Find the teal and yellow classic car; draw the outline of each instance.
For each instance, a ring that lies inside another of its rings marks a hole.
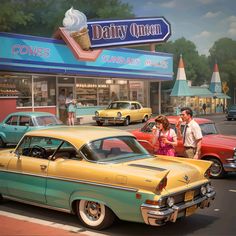
[[[99,110],[95,112],[95,116],[92,119],[96,121],[97,125],[101,126],[104,124],[109,124],[107,123],[116,124],[122,124],[128,126],[131,122],[135,122],[140,121],[145,122],[151,117],[152,113],[152,112],[151,108],[146,108],[142,106],[139,102],[135,101],[115,101],[111,103],[110,103],[108,107],[107,108],[103,110]]]
[[[17,144],[24,134],[29,131],[37,129],[40,129],[44,127],[49,126],[61,125],[62,123],[56,116],[50,113],[44,112],[16,112],[8,115],[0,124],[0,147],[5,147],[7,143],[8,144]]]
[[[133,135],[125,131],[108,128],[84,126],[76,127],[61,126],[32,131],[25,134],[15,149],[0,150],[0,202],[4,198],[70,213],[77,215],[83,225],[92,229],[101,230],[111,225],[117,217],[122,220],[144,223],[154,226],[160,226],[168,222],[175,222],[178,218],[191,215],[199,208],[209,207],[215,196],[215,192],[208,178],[211,162],[199,160],[162,156],[152,156],[142,147]]]

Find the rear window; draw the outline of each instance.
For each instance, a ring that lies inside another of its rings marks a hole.
[[[128,161],[126,160],[132,157],[133,158],[137,157],[139,158],[143,158],[140,156],[144,156],[148,155],[148,152],[139,144],[135,138],[131,137],[122,136],[120,137],[106,138],[94,141],[87,144],[82,148],[81,153],[85,156],[87,160],[94,161],[106,162],[113,161]]]

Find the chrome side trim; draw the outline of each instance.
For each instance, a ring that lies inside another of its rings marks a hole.
[[[22,203],[32,205],[39,207],[41,207],[49,209],[63,212],[71,214],[72,213],[71,210],[68,209],[55,207],[40,203],[33,202],[17,198],[6,195],[2,195],[4,199],[6,199],[19,202]]]
[[[139,190],[136,188],[131,188],[119,186],[112,185],[99,183],[82,180],[78,180],[66,178],[53,176],[39,175],[34,174],[30,173],[19,172],[15,171],[4,170],[0,170],[0,172],[6,172],[10,173],[23,175],[36,177],[50,179],[63,181],[75,183],[81,184],[85,184],[95,186],[110,188],[122,190],[132,192],[136,192]]]

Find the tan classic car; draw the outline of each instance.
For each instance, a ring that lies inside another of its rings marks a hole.
[[[95,116],[93,118],[96,122],[96,123],[101,126],[105,123],[120,124],[129,125],[131,121],[132,122],[140,121],[145,122],[151,117],[152,113],[152,112],[151,108],[144,108],[139,102],[133,101],[115,101],[110,104],[105,110],[100,110],[95,112]]]
[[[215,192],[208,178],[209,170],[212,163],[208,161],[197,160],[164,156],[152,156],[145,150],[132,134],[124,131],[103,127],[91,127],[87,126],[75,127],[69,127],[63,126],[34,131],[25,134],[15,149],[0,150],[0,202],[4,198],[74,214],[78,216],[82,224],[90,228],[99,230],[110,226],[117,217],[122,220],[144,223],[155,226],[160,226],[169,221],[174,223],[178,218],[191,215],[199,208],[209,207],[215,196]]]

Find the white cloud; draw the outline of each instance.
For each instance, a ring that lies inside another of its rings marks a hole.
[[[236,37],[236,28],[234,27],[235,28],[230,28],[228,31],[229,35],[232,37]],[[236,27],[236,24],[235,25]]]
[[[236,16],[231,16],[227,19],[231,22],[232,22],[236,21]]]
[[[208,31],[202,31],[202,32],[192,37],[196,39],[203,38],[207,38],[211,36],[212,34]]]
[[[161,4],[161,7],[169,8],[173,8],[176,7],[177,3],[175,0],[167,2]]]
[[[227,17],[229,18],[224,19],[225,24],[226,25],[224,26],[228,28],[226,32],[227,33],[227,37],[230,37],[235,39],[236,37],[236,16],[232,15],[232,16]]]
[[[236,16],[235,16],[231,15],[233,16],[228,17],[227,21],[228,23],[229,29],[228,27],[228,32],[229,36],[235,38],[236,36]]]
[[[209,12],[211,11],[208,12],[202,17],[207,18],[212,18],[216,17],[222,13],[220,11],[216,12]]]

